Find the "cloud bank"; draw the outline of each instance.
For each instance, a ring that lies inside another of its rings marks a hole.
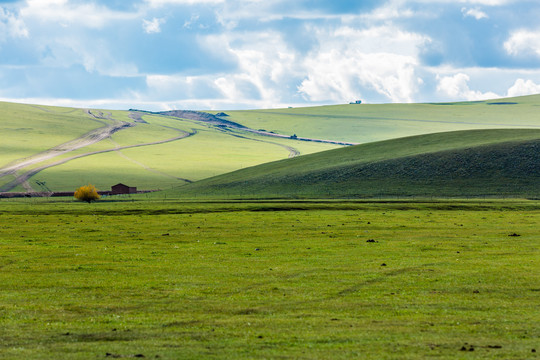
[[[473,100],[540,93],[540,29],[537,25],[540,8],[536,1],[494,0],[371,0],[361,1],[301,0],[293,2],[282,0],[141,0],[135,1],[27,0],[0,2],[0,99],[14,101],[84,107],[141,108],[152,110],[176,108],[221,109],[264,108],[343,103],[358,99],[371,103]]]

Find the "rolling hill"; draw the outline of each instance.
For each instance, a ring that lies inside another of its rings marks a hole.
[[[172,116],[132,111],[117,111],[80,109],[5,103],[0,103],[0,125],[2,140],[0,144],[0,192],[68,191],[90,182],[100,189],[108,189],[112,185],[121,182],[144,189],[161,189],[197,180],[270,161],[340,147],[334,144],[295,141],[285,137],[270,137],[237,129],[225,129],[219,124],[209,123],[202,120],[185,119]]]
[[[423,134],[461,130],[500,128],[540,128],[540,121],[538,117],[538,107],[540,103],[540,95],[532,95],[498,100],[448,103],[391,104],[354,104],[265,110],[235,111],[227,111],[227,119],[254,129],[263,129],[283,134],[329,139],[359,143],[365,143]]]
[[[540,130],[497,129],[493,130],[475,130],[430,134],[377,142],[329,151],[261,165],[208,179],[166,192],[167,196],[241,198],[361,198],[384,197],[446,197],[509,196],[540,197]]]
[[[158,112],[64,108],[47,106],[6,103],[0,102],[0,192],[71,191],[81,185],[92,183],[102,190],[120,182],[143,189],[166,189],[265,163],[340,148],[353,144],[361,144],[418,135],[460,130],[513,129],[540,129],[537,113],[540,102],[540,95],[500,100],[436,104],[420,104],[340,105],[283,109],[218,112],[180,111]],[[395,142],[394,154],[401,154],[401,142]],[[447,138],[437,140],[443,149]]]

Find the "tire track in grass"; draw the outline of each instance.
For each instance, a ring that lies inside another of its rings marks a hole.
[[[264,132],[243,127],[234,126],[228,125],[224,126],[210,122],[168,115],[164,115],[159,113],[151,113],[152,115],[165,117],[166,118],[180,119],[183,121],[190,122],[194,124],[201,125],[213,130],[218,131],[224,134],[235,137],[248,140],[272,144],[286,149],[289,153],[288,157],[291,158],[301,155],[301,152],[297,149],[293,147],[278,143],[266,140],[252,138],[252,137],[245,136],[234,133],[233,130],[244,131],[262,136],[277,137],[277,138],[290,139],[290,136],[283,135]],[[142,114],[139,112],[133,112],[133,117],[129,116],[136,120],[142,120]],[[311,141],[318,141],[320,140],[308,139]],[[299,138],[296,140],[304,140],[304,138]],[[324,139],[320,142],[326,142]],[[197,111],[192,113],[198,113]]]
[[[200,124],[203,123],[210,127],[218,129],[225,130],[232,132],[230,129],[249,132],[263,136],[285,139],[292,139],[302,141],[325,143],[346,146],[358,145],[360,143],[355,143],[340,141],[320,139],[300,137],[295,135],[292,137],[288,135],[278,134],[262,130],[256,130],[228,120],[224,120],[221,116],[217,116],[206,112],[196,111],[184,111],[180,111],[152,112],[145,112],[150,114],[191,121],[195,121]],[[142,116],[140,111],[136,112],[137,116]],[[280,144],[270,142],[270,143],[281,146],[283,145]],[[252,140],[259,141],[259,140],[252,139]]]
[[[52,148],[31,156],[17,160],[1,168],[0,169],[0,178],[7,175],[12,174],[25,168],[39,163],[65,154],[84,147],[94,144],[107,138],[116,132],[125,128],[133,126],[128,123],[122,124],[110,125],[90,131],[78,138],[56,146]]]
[[[285,149],[290,152],[289,153],[288,158],[293,158],[298,156],[301,154],[299,150],[293,147],[286,145],[270,141],[252,138],[249,137],[236,134],[226,131],[222,131],[225,133],[231,136],[249,140],[266,143],[274,145],[281,147]]]
[[[198,134],[196,129],[192,129],[192,132],[171,128],[181,133],[181,135],[171,138],[163,140],[141,144],[122,146],[117,148],[95,151],[81,154],[60,160],[56,162],[38,167],[20,175],[12,174],[16,176],[15,179],[0,187],[0,192],[7,192],[27,181],[33,176],[46,169],[66,163],[72,160],[94,155],[126,149],[146,146],[157,145],[179,140]],[[193,182],[189,179],[177,178],[180,180],[187,182]]]
[[[211,127],[227,135],[243,139],[271,144],[274,145],[284,148],[289,152],[288,158],[293,158],[297,156],[301,155],[300,151],[297,149],[293,147],[286,145],[266,140],[258,139],[253,138],[234,133],[234,132],[229,129],[225,129],[218,127]],[[241,130],[246,130],[247,132],[246,128]]]
[[[112,113],[108,112],[107,116],[103,116],[103,113],[99,112],[99,115],[94,114],[90,109],[84,109],[84,112],[92,118],[92,120],[104,125],[107,127],[110,126],[106,121],[102,121],[105,119],[112,121],[117,121],[112,118]],[[20,184],[27,192],[35,192],[35,190],[27,179]],[[45,112],[52,113],[54,114],[55,112],[49,109],[40,106],[34,105],[30,105],[33,107]],[[74,109],[67,113],[71,113],[79,109]]]
[[[85,112],[96,121],[106,126],[104,126],[90,131],[77,138],[31,156],[16,160],[0,168],[0,178],[10,175],[14,175],[18,179],[20,173],[26,168],[68,153],[99,142],[109,137],[116,132],[136,125],[133,123],[114,120],[111,115],[107,118],[93,114],[89,109]],[[100,119],[106,119],[114,122],[112,125]],[[26,190],[33,190],[29,184],[25,184]],[[4,185],[0,190],[1,192],[8,185]]]
[[[155,169],[149,167],[143,163],[129,157],[123,153],[122,152],[121,146],[113,140],[112,139],[110,140],[118,146],[113,150],[116,151],[118,155],[131,162],[140,166],[146,170],[153,173],[167,177],[182,181],[189,183],[192,183],[193,181],[188,179],[179,177],[165,173]],[[180,130],[173,128],[165,126],[161,126],[163,127],[176,130],[176,131],[180,131]],[[192,130],[194,131],[193,136],[196,132],[196,130]]]

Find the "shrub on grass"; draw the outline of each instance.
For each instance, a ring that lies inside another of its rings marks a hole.
[[[95,186],[94,186],[90,184],[88,185],[79,187],[75,192],[74,195],[75,198],[81,201],[84,201],[90,203],[99,199],[100,197],[97,190]]]

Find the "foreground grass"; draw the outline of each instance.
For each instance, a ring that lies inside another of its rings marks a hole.
[[[535,358],[540,350],[539,245],[540,206],[538,202],[524,201],[486,202],[242,202],[238,203],[106,202],[89,205],[84,203],[27,201],[0,201],[0,358],[79,359],[143,356],[147,358],[345,358],[382,359],[463,358]]]

